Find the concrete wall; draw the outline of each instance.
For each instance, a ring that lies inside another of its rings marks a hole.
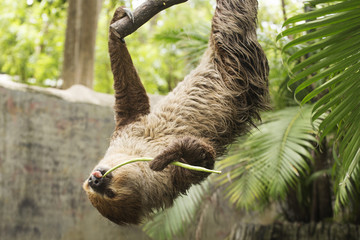
[[[112,107],[113,97],[109,95],[95,93],[84,87],[76,86],[66,91],[54,89],[45,89],[18,84],[0,78],[0,240],[19,239],[23,240],[30,239],[69,239],[73,240],[88,239],[147,239],[140,229],[133,227],[118,227],[101,216],[91,205],[82,189],[82,184],[96,163],[103,155],[108,145],[109,139],[114,127]]]

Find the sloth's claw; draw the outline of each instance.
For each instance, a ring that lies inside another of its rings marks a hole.
[[[127,8],[123,8],[123,9],[125,13],[129,18],[132,22],[133,24],[135,21],[133,12],[129,9]]]
[[[133,24],[134,24],[135,21],[133,12],[130,9],[122,7],[120,7],[116,9],[115,13],[110,25],[110,31],[123,43],[125,43],[125,41],[116,30],[112,24],[126,16],[130,19]]]

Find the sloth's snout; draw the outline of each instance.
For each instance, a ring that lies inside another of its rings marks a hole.
[[[104,180],[103,182],[102,177],[96,177],[95,175],[91,175],[88,180],[90,187],[92,187],[94,189],[101,187],[101,185],[103,185]]]
[[[91,173],[90,178],[89,176],[88,182],[89,186],[94,190],[101,193],[105,190],[109,183],[110,182],[111,174],[110,174],[105,177],[102,176],[104,175],[107,170],[102,168],[100,169],[98,169]]]

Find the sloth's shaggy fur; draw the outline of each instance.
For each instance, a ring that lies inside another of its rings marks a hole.
[[[109,33],[109,47],[112,69],[114,75],[116,128],[109,147],[104,157],[94,169],[103,168],[107,169],[127,160],[139,157],[151,157],[156,158],[149,163],[136,163],[127,165],[115,170],[107,180],[106,186],[100,191],[92,189],[86,180],[84,187],[92,203],[105,217],[118,224],[137,224],[155,209],[171,206],[175,198],[181,193],[185,193],[191,185],[199,183],[207,177],[207,173],[197,172],[170,165],[171,161],[180,161],[213,169],[215,158],[223,154],[227,145],[233,142],[236,137],[247,132],[256,120],[260,119],[259,111],[268,108],[268,66],[266,56],[256,39],[257,0],[218,0],[212,23],[212,30],[208,47],[198,67],[194,70],[170,93],[150,111],[148,98],[134,67],[124,41]],[[114,14],[113,22],[125,15],[123,9],[119,8]]]

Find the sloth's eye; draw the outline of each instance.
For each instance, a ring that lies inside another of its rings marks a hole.
[[[112,198],[116,197],[115,196],[115,193],[110,189],[106,189],[104,193],[107,197]]]

